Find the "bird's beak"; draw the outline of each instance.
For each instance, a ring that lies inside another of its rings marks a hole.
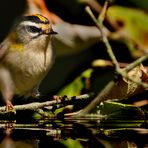
[[[51,34],[54,35],[59,34],[55,31],[53,30],[49,30],[51,31],[47,34]]]
[[[55,35],[59,33],[55,32],[52,28],[51,30],[45,30],[45,32],[44,33],[48,35]]]

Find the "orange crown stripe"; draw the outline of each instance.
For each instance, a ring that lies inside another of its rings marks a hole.
[[[42,22],[46,22],[47,20],[48,19],[38,14],[34,15],[37,16]]]

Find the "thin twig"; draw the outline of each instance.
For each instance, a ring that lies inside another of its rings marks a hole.
[[[106,0],[100,14],[99,15],[98,19],[101,23],[102,25],[103,23],[103,22],[106,17],[107,10],[109,2],[109,0]]]
[[[59,102],[56,100],[52,100],[54,101],[48,101],[40,103],[39,102],[35,102],[21,105],[15,105],[14,107],[16,111],[23,110],[33,110],[33,111],[38,109],[41,108],[45,107],[46,106],[50,106],[54,104],[61,102],[59,100]],[[6,113],[3,111],[5,111],[5,107],[3,106],[4,107],[0,107],[0,112]]]
[[[80,2],[84,3],[88,5],[92,8],[94,9],[92,10],[94,10],[98,13],[100,13],[102,9],[102,6],[96,1],[98,0],[81,0]]]
[[[105,87],[92,101],[83,109],[77,112],[72,116],[75,117],[80,117],[85,115],[89,113],[98,105],[103,101],[104,101],[108,99],[107,95],[108,96],[115,84],[115,82],[114,81],[110,81]]]
[[[89,13],[90,16],[95,23],[97,28],[100,30],[101,36],[103,36],[103,33],[100,28],[100,24],[97,23],[99,23],[92,12],[89,6],[88,5],[85,9],[87,13]]]
[[[68,97],[64,99],[64,101],[61,99],[54,100],[50,101],[40,102],[36,102],[20,105],[18,105],[14,106],[14,107],[16,111],[23,110],[31,110],[35,111],[41,108],[47,107],[55,105],[62,103],[66,103],[68,101],[72,101],[74,98],[74,100],[87,99],[91,97],[93,95],[91,94],[83,94],[85,95],[76,96],[68,98]],[[6,113],[5,111],[5,107],[3,106],[4,107],[0,107],[0,114]]]
[[[110,57],[112,61],[115,66],[116,70],[120,69],[119,68],[119,65],[115,56],[113,52],[109,42],[107,38],[103,32],[103,22],[102,24],[103,19],[102,21],[97,20],[91,10],[90,7],[87,6],[86,9],[86,11],[90,16],[95,23],[97,27],[100,31],[102,36],[102,40],[104,43],[107,49],[108,54]]]
[[[130,64],[129,63],[125,69],[124,67],[124,71],[127,73],[135,67],[140,64],[146,60],[148,60],[148,54],[145,55],[139,58],[135,61]]]

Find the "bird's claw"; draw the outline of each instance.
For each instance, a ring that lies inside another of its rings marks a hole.
[[[14,110],[14,107],[10,101],[8,101],[6,102],[6,106],[5,110],[7,111]]]

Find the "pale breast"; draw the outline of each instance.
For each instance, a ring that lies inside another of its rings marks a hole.
[[[35,52],[30,50],[24,51],[23,50],[21,54],[17,52],[16,53],[14,52],[7,55],[9,60],[5,61],[5,64],[8,68],[12,76],[12,78],[14,83],[15,93],[17,94],[24,95],[25,92],[30,90],[42,80],[47,73],[50,68],[52,64],[52,51],[50,46],[49,45],[46,52],[42,51]]]

